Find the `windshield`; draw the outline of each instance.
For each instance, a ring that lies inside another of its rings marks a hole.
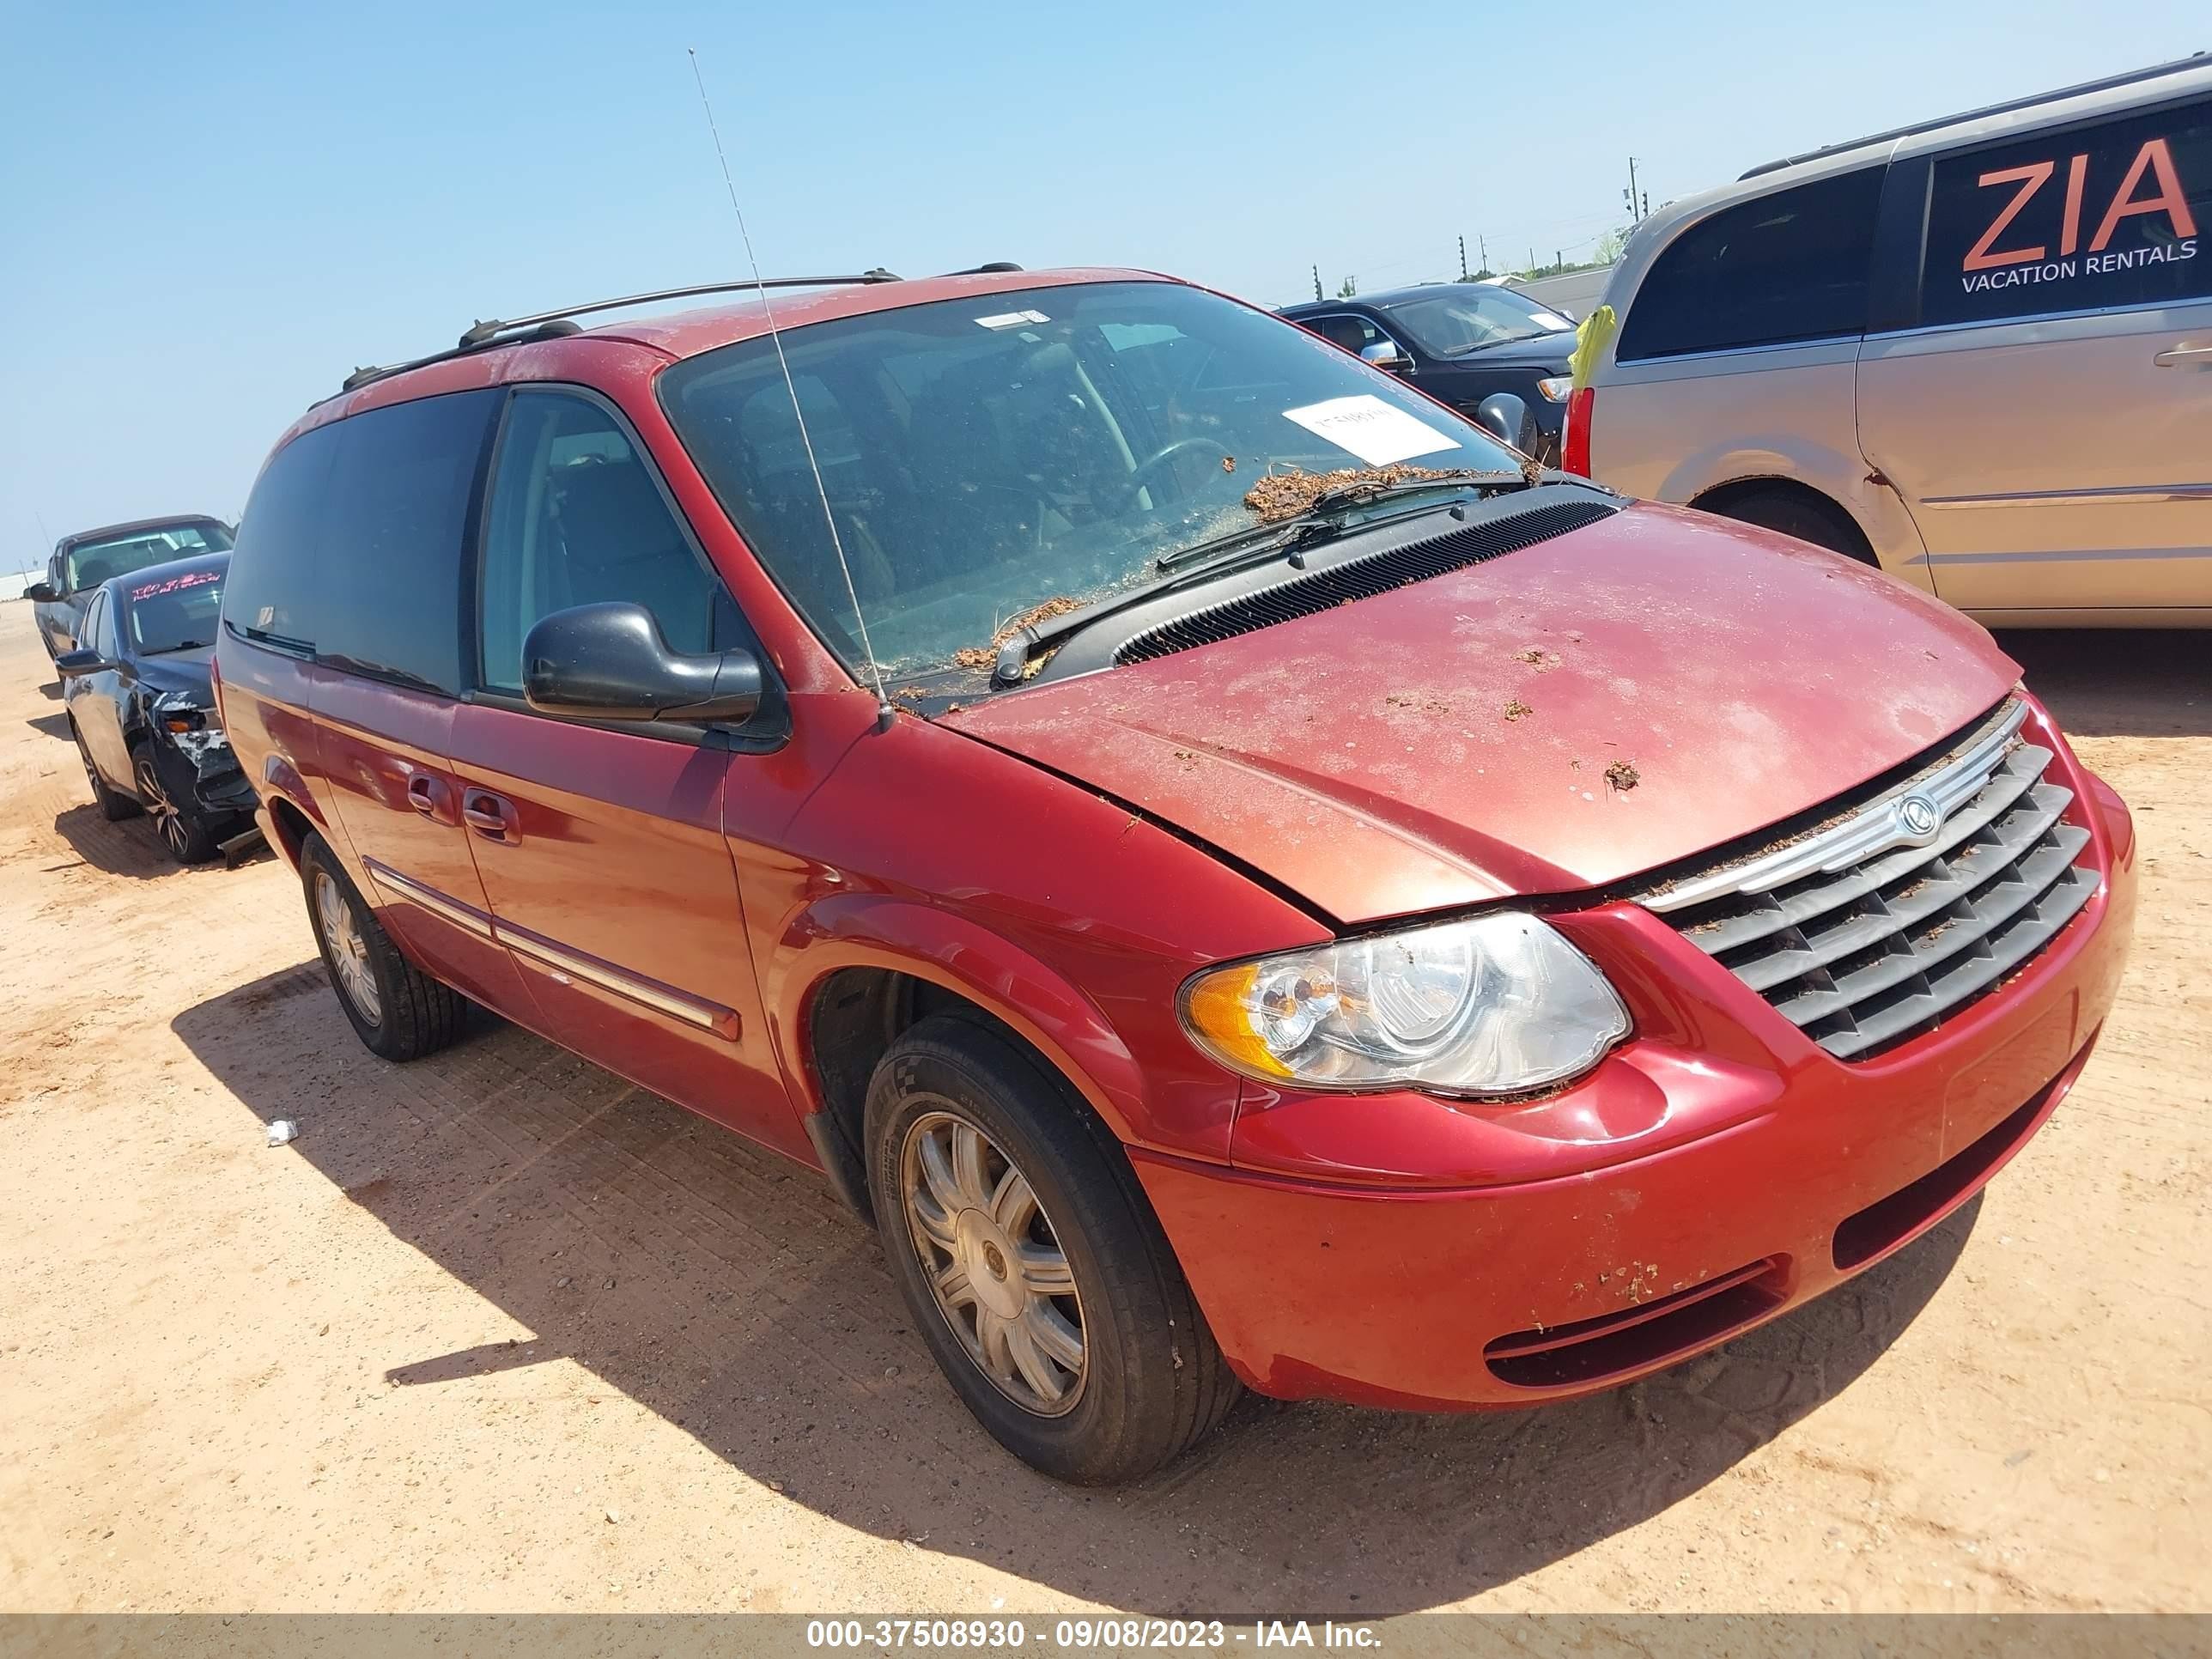
[[[1178,283],[1116,283],[1038,289],[897,308],[787,331],[783,347],[878,661],[886,675],[941,667],[987,645],[1010,620],[1042,605],[1062,611],[1158,575],[1161,555],[1262,521],[1245,496],[1270,475],[1415,464],[1431,469],[1515,470],[1516,459],[1465,420],[1275,316]],[[699,356],[665,372],[659,393],[674,428],[747,543],[817,631],[865,678],[859,633],[772,341],[762,337]]]
[[[65,556],[68,592],[76,592],[94,587],[113,576],[130,574],[150,566],[211,552],[227,551],[233,546],[230,536],[222,525],[209,520],[141,530],[105,540],[82,542],[71,547]]]
[[[186,571],[125,587],[126,627],[136,654],[144,656],[210,645],[215,641],[224,570],[220,568]]]
[[[1482,346],[1572,331],[1574,325],[1565,318],[1510,289],[1491,284],[1450,284],[1415,298],[1392,302],[1382,307],[1394,323],[1401,325],[1419,347],[1432,356],[1449,356]]]

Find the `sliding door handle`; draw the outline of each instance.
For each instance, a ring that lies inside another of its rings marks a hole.
[[[463,822],[485,839],[510,843],[519,839],[516,827],[518,816],[511,803],[490,792],[471,787],[463,793],[461,816]]]

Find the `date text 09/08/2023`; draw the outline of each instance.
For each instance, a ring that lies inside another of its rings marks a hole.
[[[1249,1647],[1261,1649],[1301,1648],[1376,1649],[1381,1646],[1380,1632],[1371,1625],[1261,1619],[1245,1628],[1220,1620],[1130,1618],[1062,1619],[1033,1632],[1035,1646],[1067,1650]],[[810,1648],[875,1650],[911,1649],[999,1651],[1030,1646],[1033,1634],[1020,1619],[908,1618],[885,1620],[810,1620],[805,1631]]]

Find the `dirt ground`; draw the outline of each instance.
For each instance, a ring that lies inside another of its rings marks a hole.
[[[24,605],[0,606],[0,1608],[9,1610],[1202,1610],[1371,1616],[1466,1604],[1495,1610],[2203,1609],[2212,1552],[2212,1229],[2205,1224],[2212,1131],[2212,636],[2065,635],[2008,640],[2080,746],[2137,809],[2144,889],[2130,977],[2087,1075],[2049,1127],[1976,1203],[1899,1257],[1817,1304],[1657,1379],[1571,1406],[1495,1416],[1419,1417],[1246,1401],[1198,1455],[1122,1495],[1062,1490],[1011,1462],[962,1413],[905,1322],[873,1241],[809,1176],[527,1035],[488,1020],[432,1061],[389,1067],[359,1048],[316,963],[296,884],[279,862],[184,872],[165,863],[143,822],[107,825],[94,809]],[[301,1139],[269,1150],[264,1121],[297,1118]]]

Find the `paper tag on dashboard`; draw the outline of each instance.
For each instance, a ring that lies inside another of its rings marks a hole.
[[[1371,466],[1379,466],[1457,447],[1455,440],[1407,413],[1372,395],[1364,394],[1337,398],[1283,411],[1285,417]]]

